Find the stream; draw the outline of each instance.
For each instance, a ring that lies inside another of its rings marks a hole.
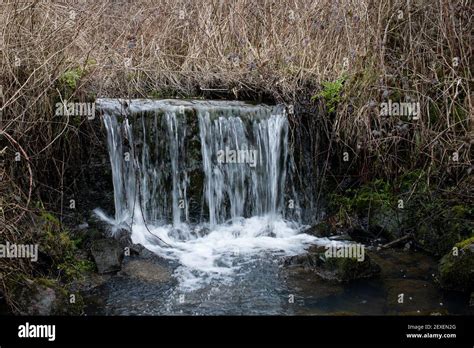
[[[97,208],[95,215],[108,225],[113,236],[125,229],[130,230],[132,243],[144,246],[144,251],[126,258],[118,275],[104,276],[97,287],[85,294],[88,315],[305,315],[462,314],[467,312],[464,299],[442,293],[435,285],[436,261],[421,253],[409,250],[372,250],[372,257],[381,267],[380,277],[347,283],[329,282],[321,279],[307,269],[287,267],[284,260],[304,253],[312,246],[340,245],[350,242],[317,237],[305,233],[307,226],[301,217],[304,207],[300,207],[300,194],[294,184],[294,164],[288,141],[288,121],[284,108],[279,106],[255,105],[238,102],[204,101],[98,99],[97,104],[102,114],[106,131],[114,189],[114,215]],[[398,302],[400,293],[405,297],[403,303]]]

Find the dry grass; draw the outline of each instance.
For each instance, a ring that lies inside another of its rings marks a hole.
[[[327,144],[325,151],[312,154],[324,159],[350,152],[352,165],[362,176],[393,175],[416,168],[463,177],[471,167],[472,121],[472,8],[469,1],[427,0],[325,0],[315,1],[293,0],[270,1],[240,0],[162,0],[156,1],[4,1],[0,4],[2,113],[0,123],[0,147],[4,161],[0,217],[5,228],[1,232],[0,239],[12,239],[20,217],[32,207],[32,199],[60,197],[65,189],[64,174],[77,159],[85,138],[93,143],[97,135],[87,120],[53,116],[57,101],[91,101],[100,96],[116,97],[205,96],[217,89],[234,98],[265,95],[277,102],[294,103],[302,97],[317,94],[319,83],[345,77],[345,83],[335,115],[325,113],[323,104],[318,102],[319,113],[312,120],[295,118],[295,123],[312,123],[321,133]],[[389,98],[403,100],[407,98],[421,103],[421,119],[416,122],[402,122],[397,118],[379,118],[377,108],[379,103]],[[20,163],[13,160],[18,151],[21,157]],[[453,152],[458,152],[458,161],[452,161]],[[328,166],[324,169],[331,174],[332,169]]]

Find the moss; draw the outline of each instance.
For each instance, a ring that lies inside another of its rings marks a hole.
[[[439,264],[439,280],[440,286],[444,289],[465,292],[470,292],[474,291],[474,253],[473,249],[474,243],[474,236],[455,245],[456,249],[446,254],[441,260]]]
[[[455,247],[457,247],[459,249],[465,249],[471,245],[472,244],[474,244],[474,235],[473,237],[466,239],[456,244]]]
[[[39,246],[40,250],[51,258],[54,266],[61,271],[67,271],[66,275],[80,275],[72,270],[76,270],[80,273],[91,269],[89,262],[78,257],[78,245],[83,244],[84,235],[79,235],[78,237],[74,238],[68,230],[62,227],[58,219],[50,213],[43,211],[40,215],[43,222],[41,229],[39,239]]]
[[[410,221],[416,228],[414,232],[414,238],[416,242],[426,250],[435,255],[440,256],[446,253],[451,249],[453,245],[474,234],[472,219],[473,214],[472,208],[459,204],[450,207],[446,206],[448,202],[441,198],[434,198],[423,204],[419,205],[418,211],[412,212]]]
[[[426,172],[422,170],[417,170],[407,173],[390,182],[386,180],[378,179],[355,188],[348,189],[343,192],[335,192],[329,195],[329,213],[335,216],[339,224],[349,228],[354,228],[354,221],[366,221],[368,225],[358,226],[365,234],[383,236],[389,240],[400,236],[406,232],[412,233],[416,246],[436,256],[442,256],[450,250],[453,245],[464,239],[474,235],[474,210],[470,201],[465,201],[466,194],[457,194],[464,191],[461,186],[449,187],[442,190],[432,190],[428,184]],[[404,205],[399,206],[400,200]]]
[[[363,260],[359,260],[355,257],[328,257],[326,254],[326,248],[319,247],[311,248],[306,257],[296,263],[301,262],[301,261],[311,267],[320,278],[327,280],[339,282],[349,282],[358,279],[367,278],[371,278],[378,275],[380,272],[380,268],[370,257],[366,252]]]
[[[327,258],[324,265],[325,270],[334,271],[334,279],[343,282],[347,282],[358,279],[367,278],[372,278],[380,273],[380,268],[377,264],[372,261],[368,255],[365,255],[364,261],[359,261],[355,258],[339,257]]]
[[[383,235],[385,238],[392,239],[398,236],[400,229],[400,224],[399,217],[397,213],[397,197],[394,193],[395,189],[393,185],[386,181],[379,179],[374,181],[353,189],[349,189],[342,193],[336,193],[330,194],[330,212],[335,213],[342,225],[353,226],[353,217],[360,218],[367,218],[368,224],[367,229],[370,231],[376,231],[377,236]]]
[[[72,258],[68,258],[66,261],[58,265],[57,268],[61,273],[61,274],[67,281],[71,281],[83,278],[86,274],[95,271],[95,264],[91,261]]]
[[[31,273],[16,272],[1,276],[12,302],[16,304],[14,310],[26,314],[46,314],[50,315],[81,314],[84,304],[80,295],[75,293],[75,303],[70,303],[70,289],[74,282],[82,279],[88,273],[95,269],[94,263],[82,257],[77,245],[81,243],[81,239],[74,239],[69,231],[63,228],[58,218],[40,206],[38,213],[39,219],[36,242],[39,246],[40,253],[38,263]]]
[[[79,294],[74,294],[75,298],[75,302],[71,304],[70,297],[70,293],[67,286],[61,283],[56,279],[41,277],[31,279],[23,278],[21,282],[23,286],[17,287],[13,295],[21,313],[31,315],[78,315],[82,314],[84,306],[84,302],[82,298]]]

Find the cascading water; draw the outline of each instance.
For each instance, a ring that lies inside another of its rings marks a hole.
[[[283,214],[283,197],[285,188],[287,149],[287,121],[284,114],[280,113],[268,115],[268,110],[260,110],[256,119],[245,124],[242,118],[233,116],[226,117],[217,115],[212,118],[208,110],[198,112],[203,163],[206,181],[204,189],[209,210],[209,221],[211,226],[225,222],[229,216],[232,220],[240,217],[261,216],[267,214],[273,218]],[[230,163],[219,163],[219,156],[226,157],[236,156],[235,160]],[[243,163],[238,163],[238,155],[245,157]]]
[[[288,122],[283,108],[263,105],[257,106],[236,102],[163,100],[157,101],[139,100],[99,99],[96,104],[102,112],[107,135],[115,198],[115,219],[111,219],[98,209],[97,214],[117,228],[124,225],[131,229],[133,242],[141,244],[161,256],[179,261],[180,265],[175,274],[183,288],[193,289],[213,281],[231,282],[233,276],[261,253],[290,255],[302,252],[310,244],[316,242],[316,238],[299,232],[302,225],[287,218],[298,216],[298,201],[287,175],[291,155],[288,150]]]

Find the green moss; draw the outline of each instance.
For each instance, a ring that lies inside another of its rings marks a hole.
[[[42,211],[40,215],[43,221],[42,230],[40,233],[39,246],[40,250],[51,258],[53,264],[51,269],[59,272],[58,276],[67,283],[81,277],[85,274],[94,270],[94,263],[79,256],[78,247],[83,241],[83,235],[77,238],[73,238],[70,232],[62,227],[58,219],[48,212]]]
[[[37,312],[51,311],[52,315],[75,314],[81,314],[84,303],[80,295],[75,293],[75,303],[70,303],[70,289],[74,282],[82,280],[85,275],[95,269],[95,264],[83,257],[77,247],[81,240],[73,238],[70,232],[62,226],[58,218],[49,212],[45,211],[41,204],[37,204],[39,219],[36,230],[35,243],[38,243],[40,252],[38,266],[28,272],[12,272],[0,275],[6,292],[14,305],[13,310],[18,313],[33,314]]]
[[[75,298],[75,303],[71,303],[70,298],[70,292],[67,286],[56,279],[39,276],[31,279],[22,274],[21,278],[17,278],[16,286],[8,286],[12,291],[10,295],[14,297],[16,305],[16,309],[22,314],[33,315],[41,314],[52,315],[78,315],[83,314],[84,302],[80,294],[74,294]],[[48,298],[53,301],[48,302]]]
[[[439,282],[441,287],[445,289],[466,292],[470,292],[474,291],[474,253],[472,250],[472,246],[474,242],[474,237],[472,237],[454,245],[458,248],[457,252],[451,251],[442,258],[439,264]]]
[[[53,280],[53,279],[38,277],[40,278],[36,278],[35,281],[38,285],[41,285],[47,287],[53,287],[57,286],[58,283],[57,280]]]
[[[340,223],[346,226],[352,226],[355,217],[368,221],[367,229],[375,231],[383,230],[387,239],[398,237],[406,231],[412,233],[417,246],[434,255],[441,256],[450,250],[453,245],[474,235],[474,210],[470,201],[465,199],[459,192],[465,190],[458,186],[446,188],[442,191],[436,190],[432,191],[429,187],[426,172],[422,170],[416,170],[405,174],[390,182],[385,180],[378,179],[355,188],[348,189],[343,192],[337,192],[329,194],[329,213],[335,215]]]
[[[360,217],[369,216],[369,221],[373,226],[379,223],[386,224],[381,220],[390,220],[386,217],[397,217],[395,212],[397,205],[397,197],[393,194],[394,189],[390,183],[380,179],[353,189],[346,190],[342,193],[333,193],[329,195],[329,205],[330,211],[336,214],[341,222],[350,224],[350,221],[346,221],[348,217],[355,215]]]
[[[474,244],[474,235],[473,237],[466,239],[456,244],[455,247],[457,247],[459,249],[464,249],[472,244]]]
[[[357,258],[345,257],[332,257],[328,258],[324,257],[324,254],[320,254],[319,260],[325,260],[323,261],[317,261],[319,269],[317,273],[324,278],[331,280],[335,280],[339,282],[349,282],[358,279],[376,277],[380,272],[380,268],[376,263],[372,261],[369,255],[365,254],[364,260],[360,262]]]
[[[444,198],[418,199],[414,200],[419,203],[417,211],[410,212],[410,223],[416,227],[414,233],[415,241],[421,245],[426,250],[435,255],[440,256],[446,253],[451,249],[453,245],[468,237],[474,236],[473,221],[473,213],[472,208],[463,205],[459,203],[453,206],[447,206],[448,202]]]
[[[343,209],[348,213],[365,213],[367,209],[379,207],[390,207],[394,201],[394,197],[391,191],[391,188],[389,183],[382,180],[375,180],[374,182],[361,186],[355,189],[348,189],[343,194],[335,193],[330,196],[330,207],[334,209]]]
[[[57,266],[57,268],[60,271],[62,275],[67,281],[71,281],[81,279],[88,273],[95,271],[95,264],[91,261],[72,258],[69,258]]]

